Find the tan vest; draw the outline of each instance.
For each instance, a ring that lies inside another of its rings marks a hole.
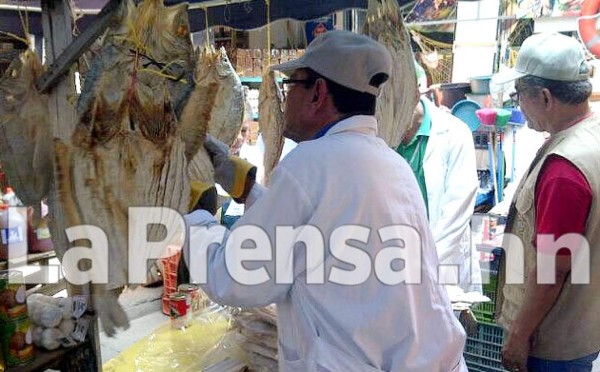
[[[600,117],[594,115],[577,124],[552,136],[548,143],[544,144],[537,156],[538,162],[533,164],[529,174],[523,178],[515,194],[514,205],[516,209],[510,233],[520,237],[525,249],[525,261],[524,274],[526,283],[529,270],[536,264],[537,255],[532,243],[535,230],[535,205],[534,194],[539,172],[547,155],[557,154],[571,161],[584,175],[591,187],[593,194],[592,204],[586,225],[586,235],[590,248],[590,284],[572,284],[570,274],[557,300],[532,336],[532,347],[530,355],[540,358],[558,360],[570,360],[582,357],[600,350],[600,176]],[[498,323],[508,329],[524,301],[525,284],[504,284],[507,273],[511,271],[520,272],[524,270],[520,267],[504,267],[500,276],[497,309]],[[502,246],[510,255],[510,246],[506,238]]]

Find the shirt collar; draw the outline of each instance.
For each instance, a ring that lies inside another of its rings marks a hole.
[[[322,137],[334,126],[341,121],[347,119],[347,117],[344,117],[340,119],[330,123],[321,128],[315,135],[311,140],[314,140]]]
[[[421,98],[419,104],[421,104],[423,108],[423,118],[419,127],[419,128],[412,139],[408,145],[413,144],[419,136],[430,136],[431,128],[431,116],[430,111],[426,102],[424,98]]]

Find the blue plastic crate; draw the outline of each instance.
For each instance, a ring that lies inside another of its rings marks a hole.
[[[501,354],[503,339],[503,331],[501,327],[493,324],[480,323],[478,326],[478,332],[476,336],[468,337],[463,354],[469,371],[484,372],[506,371],[502,366],[502,358]]]

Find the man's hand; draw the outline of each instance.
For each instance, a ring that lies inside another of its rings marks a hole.
[[[208,134],[204,145],[211,158],[215,171],[215,181],[221,185],[236,201],[244,201],[254,182],[256,173],[256,167],[244,160],[235,156],[229,156],[229,146],[209,135]]]
[[[509,332],[507,340],[503,348],[502,353],[503,360],[502,362],[505,368],[509,371],[527,372],[527,363],[530,347],[529,337],[525,337],[517,335],[512,332]]]

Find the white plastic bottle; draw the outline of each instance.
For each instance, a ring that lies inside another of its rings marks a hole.
[[[22,207],[7,207],[5,204],[0,207],[0,244],[1,242],[0,254],[5,258],[17,259],[26,257],[28,248],[27,237],[27,229],[26,208]]]

